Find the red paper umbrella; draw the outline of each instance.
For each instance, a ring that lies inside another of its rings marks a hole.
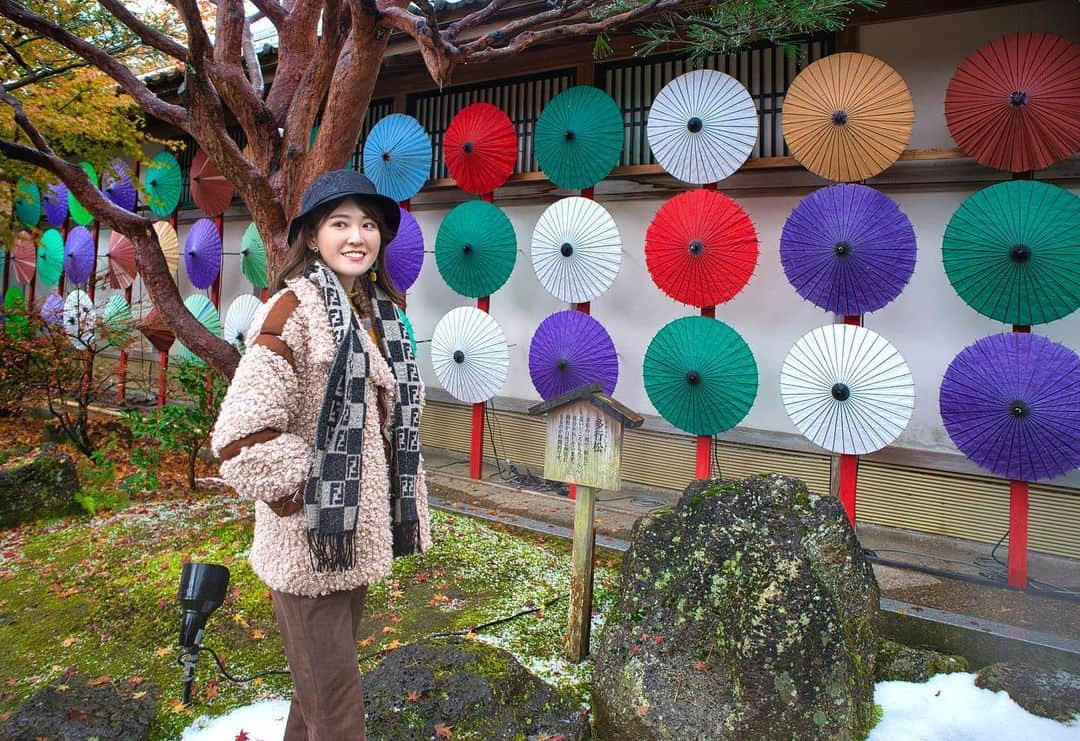
[[[729,197],[715,191],[693,190],[676,196],[662,206],[648,228],[645,241],[646,264],[656,285],[675,300],[697,307],[713,306],[730,300],[746,285],[756,265],[758,254],[758,239],[753,223],[741,206]]]
[[[443,144],[445,162],[450,173],[464,191],[480,194],[488,193],[505,183],[515,166],[518,150],[516,134],[512,123],[506,113],[490,103],[475,103],[461,110],[451,122],[445,134]]]
[[[233,198],[234,187],[209,160],[203,151],[199,150],[195,155],[192,162],[190,173],[190,186],[192,197],[200,209],[210,217],[215,217],[223,214]]]
[[[16,282],[23,284],[29,284],[34,280],[37,264],[37,250],[32,235],[26,231],[19,231],[15,238],[13,253],[12,252]]]
[[[135,248],[131,241],[120,232],[114,231],[110,237],[107,253],[107,280],[110,287],[114,289],[121,290],[128,288],[134,282],[137,272],[135,257]]]
[[[1019,172],[1042,169],[1059,160],[1069,157],[1080,148],[1080,46],[1054,34],[1042,33],[1011,34],[983,46],[960,65],[948,84],[945,101],[945,116],[948,127],[957,144],[968,154],[985,166],[1010,172]]]

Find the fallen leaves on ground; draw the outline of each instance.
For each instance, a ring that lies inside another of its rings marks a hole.
[[[452,727],[441,723],[434,725],[434,729],[437,739],[452,739]]]

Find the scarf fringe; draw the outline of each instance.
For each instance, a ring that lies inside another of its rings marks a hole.
[[[393,527],[393,557],[396,558],[421,553],[419,521],[414,522],[395,523]]]
[[[321,573],[332,572],[343,572],[352,569],[355,564],[355,531],[324,533],[307,529],[308,549],[314,571]]]

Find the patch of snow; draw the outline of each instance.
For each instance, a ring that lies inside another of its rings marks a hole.
[[[976,675],[969,673],[937,674],[924,683],[895,681],[877,683],[875,690],[875,703],[883,708],[883,717],[868,736],[868,741],[1011,741],[1018,739],[1045,741],[1080,741],[1080,720],[1075,719],[1069,725],[1028,713],[1003,691],[995,692],[974,685]]]
[[[269,700],[238,708],[225,715],[214,718],[203,716],[196,719],[182,734],[181,741],[233,741],[243,730],[250,741],[279,741],[283,739],[290,702],[286,700]]]

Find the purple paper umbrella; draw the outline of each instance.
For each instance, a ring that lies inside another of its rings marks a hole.
[[[401,209],[401,221],[396,237],[387,245],[385,262],[388,273],[395,286],[403,292],[408,290],[416,280],[422,267],[424,256],[424,248],[423,235],[419,226],[415,219],[408,211]]]
[[[916,242],[913,228],[909,220],[892,199],[868,186],[854,184],[837,184],[820,189],[801,201],[785,222],[780,241],[781,262],[788,279],[802,297],[823,309],[842,315],[857,315],[880,309],[898,296],[913,274],[916,256]]]
[[[111,202],[128,211],[134,212],[136,204],[136,191],[131,179],[128,174],[128,165],[121,160],[114,160],[102,175],[101,182],[101,190]]]
[[[43,205],[47,220],[52,227],[59,228],[65,223],[68,213],[68,190],[64,182],[57,182],[48,187],[43,197]]]
[[[185,267],[192,285],[200,289],[210,288],[220,272],[222,257],[222,241],[215,224],[211,219],[203,218],[195,222],[188,233],[185,243],[184,254]]]
[[[946,371],[942,383],[939,400],[942,419],[953,442],[969,459],[999,476],[1018,481],[1038,481],[1060,475],[1080,466],[1080,356],[1070,349],[1041,336],[1024,333],[1004,333],[987,337],[966,348],[956,356]]]
[[[92,234],[85,226],[75,226],[69,232],[64,245],[63,270],[68,280],[73,284],[82,285],[88,281],[94,268],[94,239]]]
[[[608,333],[597,320],[581,312],[569,310],[552,314],[541,323],[532,338],[529,353],[529,369],[533,384],[544,401],[589,383],[601,383],[606,394],[613,393],[618,377],[618,361],[614,345]]]
[[[63,325],[64,299],[59,293],[51,292],[42,304],[41,315],[44,321],[49,325],[55,327],[59,327]]]

